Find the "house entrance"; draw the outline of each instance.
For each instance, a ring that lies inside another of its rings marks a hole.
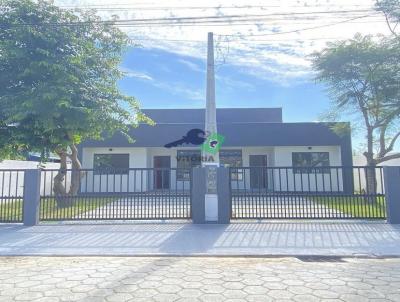
[[[170,187],[170,176],[171,160],[170,156],[154,156],[154,188],[157,189],[169,189]]]
[[[263,189],[267,188],[267,155],[250,155],[249,157],[250,171],[250,188],[255,189]]]

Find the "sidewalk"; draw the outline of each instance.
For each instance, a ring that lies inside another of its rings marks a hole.
[[[287,256],[310,255],[345,256],[400,256],[400,226],[395,226],[380,222],[370,222],[338,221],[332,222],[310,221],[290,221],[246,222],[234,222],[229,225],[197,225],[183,222],[114,224],[116,223],[96,224],[46,224],[33,227],[24,227],[20,225],[0,225],[0,255],[55,255],[59,256],[96,255],[100,256],[113,255],[127,256],[154,255],[168,255],[183,256],[196,255],[243,256],[247,255],[256,256]]]

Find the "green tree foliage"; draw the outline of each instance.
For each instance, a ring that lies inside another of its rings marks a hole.
[[[322,51],[313,55],[313,66],[317,73],[317,80],[326,84],[333,102],[334,111],[354,115],[361,122],[366,132],[367,144],[367,149],[365,153],[368,165],[374,165],[395,158],[400,158],[400,154],[389,154],[393,149],[400,134],[399,124],[400,110],[400,46],[397,40],[391,39],[382,39],[375,41],[369,36],[356,35],[354,39],[331,43]]]
[[[400,0],[379,0],[376,2],[375,9],[383,13],[386,19],[389,29],[392,33],[394,35],[397,37],[399,36],[398,26],[400,22]]]
[[[391,159],[400,158],[400,153],[393,153],[396,142],[400,135],[400,45],[398,39],[389,39],[383,38],[376,40],[369,36],[356,35],[353,39],[331,43],[322,51],[313,55],[313,66],[317,73],[317,80],[326,85],[333,102],[333,111],[355,116],[356,124],[359,120],[366,133],[366,139],[367,147],[364,153],[368,166],[373,166]],[[376,177],[374,168],[368,168],[366,172],[367,191],[372,195],[376,192]],[[371,202],[375,202],[375,198],[371,198]]]
[[[81,167],[77,154],[76,144],[87,139],[102,139],[105,134],[111,135],[118,130],[129,138],[128,131],[130,127],[141,122],[151,122],[140,110],[136,99],[120,94],[116,82],[124,75],[119,69],[121,57],[128,44],[128,37],[110,22],[102,22],[94,12],[80,12],[76,13],[58,8],[48,1],[14,0],[2,0],[0,6],[0,137],[2,154],[19,151],[55,152],[61,157],[61,169],[55,180],[55,194],[74,194],[78,191],[80,175],[76,175],[68,192],[63,186],[67,157],[71,158],[73,170]]]

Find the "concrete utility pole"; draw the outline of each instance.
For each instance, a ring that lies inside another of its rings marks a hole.
[[[207,63],[207,71],[206,94],[205,122],[205,130],[207,134],[212,134],[217,133],[216,111],[215,90],[215,83],[214,60],[214,50],[213,33],[209,31],[208,36],[208,40]],[[208,165],[219,165],[219,156],[218,152],[211,157],[215,160],[213,161],[203,161],[203,166]],[[203,154],[202,158],[206,158],[209,159],[210,155]]]
[[[206,189],[204,199],[204,206],[205,222],[214,222],[218,221],[218,203],[217,180],[219,161],[219,156],[218,152],[211,155],[206,152],[203,152],[202,161],[202,166],[205,167],[205,181]],[[208,135],[214,135],[217,133],[216,114],[215,91],[214,59],[213,32],[209,32],[208,35],[207,68],[206,98],[205,119],[205,130]]]

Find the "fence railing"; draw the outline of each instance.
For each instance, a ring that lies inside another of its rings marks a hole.
[[[260,219],[265,218],[284,219],[303,218],[334,219],[358,219],[362,218],[375,219],[384,219],[386,215],[385,197],[382,167],[258,167],[239,167],[230,169],[232,204],[232,218]]]
[[[191,171],[187,169],[159,168],[129,168],[125,169],[103,170],[90,169],[72,170],[64,170],[62,176],[58,170],[46,170],[42,171],[40,206],[40,220],[108,220],[159,219],[187,219],[191,217],[190,187],[191,183]]]
[[[231,218],[258,219],[266,218],[277,219],[283,218],[288,219],[386,219],[388,197],[386,193],[382,167],[238,167],[230,169],[231,202],[232,206]],[[85,169],[77,170],[66,169],[61,175],[59,170],[42,170],[37,172],[37,185],[40,178],[40,193],[34,194],[40,202],[40,221],[58,220],[153,219],[187,219],[191,217],[191,187],[197,185],[192,183],[192,173],[191,169],[159,168],[134,168],[132,169],[108,170]],[[23,222],[24,206],[35,202],[33,196],[24,196],[25,170],[0,170],[0,222]],[[391,167],[394,176],[386,177],[386,185],[390,185],[392,208],[397,206],[398,202],[393,202],[397,197],[396,185],[398,178],[399,167]],[[400,211],[391,209],[392,214]],[[30,188],[35,185],[26,185]]]
[[[15,222],[22,222],[23,218],[23,202],[24,180],[24,170],[0,170],[0,222],[14,223]]]

